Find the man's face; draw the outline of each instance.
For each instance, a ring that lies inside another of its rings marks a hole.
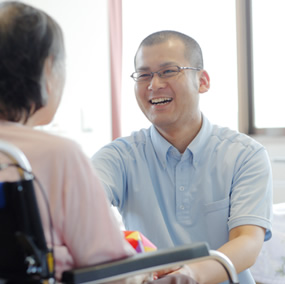
[[[192,123],[200,117],[199,104],[199,89],[200,85],[199,74],[203,71],[183,70],[174,77],[166,78],[161,78],[155,73],[151,81],[136,82],[135,87],[135,93],[138,104],[145,115],[159,130],[170,131],[174,129],[178,130],[186,125]],[[155,72],[166,66],[195,67],[190,65],[184,54],[184,45],[179,39],[170,39],[166,42],[149,46],[144,46],[139,49],[136,58],[136,71]]]

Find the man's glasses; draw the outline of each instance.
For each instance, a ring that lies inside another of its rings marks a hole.
[[[198,71],[202,70],[200,68],[190,67],[169,66],[168,66],[159,70],[156,72],[142,72],[144,71],[139,72],[135,72],[129,77],[132,77],[136,82],[151,81],[154,75],[155,74],[159,74],[157,75],[161,78],[166,78],[173,77],[177,75],[183,70],[194,70]]]

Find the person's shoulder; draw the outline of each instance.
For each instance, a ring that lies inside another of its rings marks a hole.
[[[92,160],[94,161],[98,159],[105,159],[109,156],[113,157],[113,155],[119,155],[122,159],[126,159],[131,156],[131,157],[135,157],[139,153],[145,149],[146,145],[150,139],[150,129],[140,129],[140,130],[132,132],[131,135],[127,136],[120,137],[107,144],[102,147],[92,156]]]
[[[75,141],[67,137],[58,134],[36,129],[35,130],[31,132],[32,138],[33,140],[37,142],[40,147],[40,148],[44,149],[50,153],[52,155],[53,153],[56,154],[60,153],[61,155],[73,153],[82,152],[81,146]]]
[[[231,129],[227,127],[217,126],[219,125],[213,125],[212,133],[212,137],[214,137],[218,139],[222,142],[228,142],[234,144],[239,144],[240,146],[254,148],[252,149],[257,149],[264,148],[262,144],[261,144],[253,138],[248,135],[247,135],[236,130]]]
[[[137,146],[145,144],[150,138],[150,129],[144,129],[144,128],[137,131],[133,131],[129,136],[126,136],[120,137],[111,142],[110,145],[116,146],[133,147],[137,147]]]

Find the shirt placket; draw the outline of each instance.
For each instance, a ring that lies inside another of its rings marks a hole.
[[[191,157],[186,158],[188,159],[183,159],[177,163],[175,170],[175,180],[176,202],[176,214],[177,220],[181,223],[189,225],[193,223],[193,217],[191,214],[191,207],[195,201],[191,192],[191,178],[193,171],[192,161]]]

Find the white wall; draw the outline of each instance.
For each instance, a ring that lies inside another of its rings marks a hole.
[[[102,146],[111,141],[111,119],[109,63],[109,41],[108,32],[107,1],[89,0],[80,1],[78,0],[27,0],[22,2],[32,5],[43,10],[52,16],[62,27],[65,39],[67,76],[63,99],[56,116],[52,124],[44,128],[50,131],[72,138],[81,144],[85,152],[90,156]]]

